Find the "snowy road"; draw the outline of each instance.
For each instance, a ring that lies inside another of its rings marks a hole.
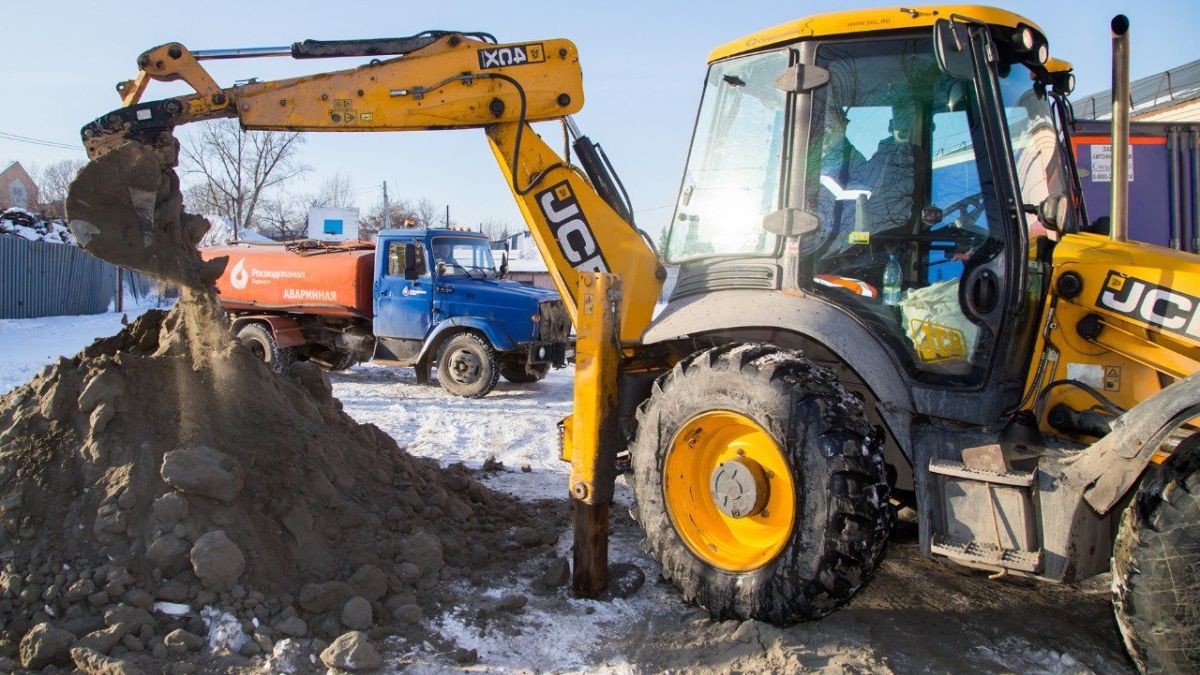
[[[890,540],[888,553],[874,581],[848,605],[824,620],[781,629],[758,623],[711,622],[659,577],[657,564],[639,549],[640,532],[623,511],[630,501],[629,488],[618,484],[618,505],[613,510],[610,562],[634,562],[646,575],[646,585],[629,599],[604,602],[578,599],[563,592],[537,594],[530,584],[547,561],[531,561],[508,582],[486,588],[455,587],[463,602],[423,621],[424,626],[450,644],[477,651],[480,662],[467,670],[498,672],[659,672],[663,670],[769,672],[962,672],[1118,673],[1131,671],[1113,625],[1105,575],[1076,587],[1017,580],[990,583],[985,576],[921,558],[913,527],[903,528]],[[557,551],[569,558],[566,490],[568,465],[558,460],[557,421],[571,410],[571,368],[553,372],[541,383],[521,385],[502,383],[482,401],[449,396],[435,384],[418,385],[409,370],[361,365],[332,377],[334,392],[354,419],[376,424],[414,454],[478,469],[490,455],[505,464],[505,471],[478,474],[489,485],[528,499],[557,500],[541,504],[564,523]],[[113,334],[121,327],[119,314],[0,321],[0,394],[8,391],[60,356],[71,356],[95,338]],[[464,669],[449,659],[444,649],[395,637],[384,642],[390,665],[405,672],[442,672]],[[529,605],[509,617],[481,625],[474,615],[479,604],[517,591],[528,596]]]

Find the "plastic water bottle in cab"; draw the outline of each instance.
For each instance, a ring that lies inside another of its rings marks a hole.
[[[897,305],[900,300],[900,294],[902,286],[902,269],[894,253],[890,255],[889,260],[884,269],[882,283],[882,294],[883,302],[888,305]]]

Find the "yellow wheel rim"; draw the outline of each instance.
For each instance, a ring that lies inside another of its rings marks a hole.
[[[735,572],[751,571],[769,563],[784,548],[791,533],[795,517],[795,491],[788,464],[778,444],[764,428],[747,416],[729,411],[708,411],[690,419],[671,440],[664,466],[663,492],[670,518],[684,542],[696,556],[717,568]]]

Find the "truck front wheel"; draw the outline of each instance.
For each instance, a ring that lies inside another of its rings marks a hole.
[[[291,347],[279,347],[271,330],[262,324],[258,323],[248,323],[237,332],[237,339],[258,358],[268,364],[274,372],[283,373],[297,359],[296,349]]]
[[[662,575],[677,584],[686,599],[706,609],[716,619],[755,619],[783,625],[824,616],[851,598],[872,576],[882,556],[893,521],[880,435],[866,422],[860,401],[841,389],[830,372],[811,363],[799,353],[765,344],[740,344],[709,349],[686,358],[656,381],[652,395],[639,411],[637,436],[631,448],[636,517],[644,530],[646,549],[662,564]]]
[[[1123,515],[1112,558],[1113,598],[1117,623],[1128,651],[1140,671],[1179,673],[1200,671],[1200,620],[1196,617],[1200,603],[1200,434],[1195,434],[1180,444],[1171,458],[1146,478]]]
[[[500,372],[498,356],[487,340],[473,333],[460,333],[445,340],[438,353],[438,377],[441,387],[449,393],[468,398],[483,398],[496,386]]]

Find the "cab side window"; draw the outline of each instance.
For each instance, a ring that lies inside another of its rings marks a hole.
[[[388,247],[388,255],[387,274],[390,276],[403,277],[405,272],[405,261],[407,253],[407,249],[411,247],[415,249],[416,268],[422,277],[428,275],[423,246],[417,243],[392,242]]]

